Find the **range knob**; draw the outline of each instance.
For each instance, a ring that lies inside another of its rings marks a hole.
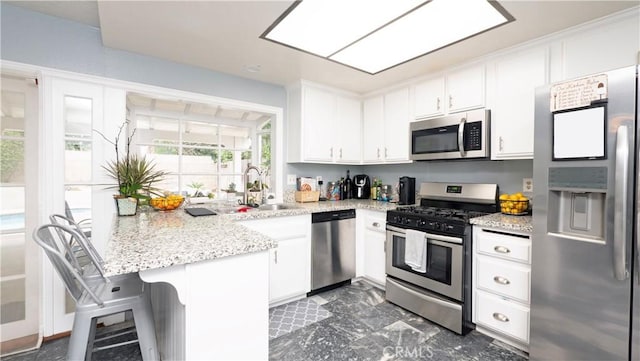
[[[411,223],[411,219],[409,218],[404,218],[403,222],[404,224],[408,224]]]
[[[416,223],[418,224],[416,225],[425,226],[427,222],[424,220],[420,220]]]

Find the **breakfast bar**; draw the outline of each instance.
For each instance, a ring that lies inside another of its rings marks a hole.
[[[131,217],[114,217],[105,259],[105,268],[108,276],[138,272],[142,280],[150,284],[158,344],[162,358],[167,360],[186,359],[228,360],[268,358],[268,280],[269,274],[268,251],[277,245],[271,239],[257,232],[252,232],[225,216],[192,217],[181,211],[169,212],[141,212]]]

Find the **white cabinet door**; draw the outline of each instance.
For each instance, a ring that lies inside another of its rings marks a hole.
[[[444,77],[439,77],[418,84],[414,86],[414,97],[413,101],[414,109],[414,118],[417,119],[440,115],[444,114],[445,104],[444,94],[445,88]]]
[[[398,90],[385,94],[384,99],[384,136],[385,144],[382,154],[385,161],[407,161],[409,158],[409,119],[410,115],[409,108],[409,88],[403,88]]]
[[[363,163],[374,163],[381,162],[384,149],[384,100],[383,96],[378,96],[363,100],[363,106]]]
[[[259,232],[278,241],[278,247],[270,250],[269,279],[269,287],[270,291],[269,302],[273,303],[305,294],[310,291],[310,271],[311,267],[310,254],[311,215],[281,217],[237,222],[253,231]]]
[[[538,49],[500,60],[495,63],[495,73],[491,88],[493,101],[491,119],[493,125],[492,140],[492,159],[516,159],[533,158],[535,88],[547,83],[547,53],[545,48]]]
[[[310,284],[306,276],[306,269],[310,267],[307,259],[304,255],[309,252],[309,244],[307,238],[303,237],[278,241],[278,247],[270,251],[270,256],[269,299],[271,303],[291,297],[307,293],[310,289]]]
[[[367,229],[364,232],[365,237],[364,242],[365,257],[364,258],[365,265],[364,272],[364,276],[384,286],[385,283],[386,274],[385,271],[385,257],[384,244],[386,240],[385,234]]]
[[[335,95],[330,92],[310,87],[305,87],[303,91],[303,108],[302,113],[303,121],[303,134],[304,160],[309,161],[315,161],[332,162],[334,157],[333,141],[335,140],[335,128],[336,100]]]
[[[484,65],[480,65],[449,73],[447,76],[447,93],[446,106],[449,113],[453,112],[482,107],[484,106],[485,86]]]
[[[334,145],[334,159],[339,163],[343,163],[356,164],[360,163],[362,152],[361,102],[357,99],[340,96],[336,97],[336,122],[329,137],[325,142],[330,142],[332,139],[336,141]]]

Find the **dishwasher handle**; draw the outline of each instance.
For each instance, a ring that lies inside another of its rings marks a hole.
[[[324,212],[312,213],[312,223],[317,223],[335,221],[355,218],[356,214],[355,213],[355,209],[349,209],[347,210],[343,210]]]

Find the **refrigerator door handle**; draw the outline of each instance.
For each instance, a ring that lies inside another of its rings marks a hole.
[[[613,244],[614,272],[616,279],[622,281],[628,278],[629,274],[626,263],[626,228],[628,191],[628,175],[629,153],[629,145],[628,130],[627,126],[619,126],[617,132],[616,144],[615,175],[614,222],[614,237]]]

